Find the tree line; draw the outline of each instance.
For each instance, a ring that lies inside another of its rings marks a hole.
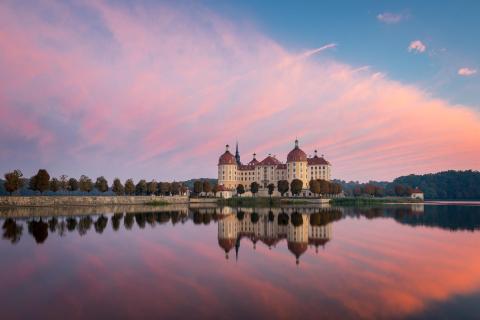
[[[309,190],[314,194],[318,196],[321,195],[334,195],[342,193],[342,189],[340,184],[320,179],[316,180],[311,180],[309,183]],[[291,183],[286,180],[278,180],[277,185],[270,183],[267,187],[268,193],[271,197],[276,189],[281,193],[282,197],[290,190],[292,194],[296,196],[300,195],[303,188],[303,181],[298,179],[293,179]],[[220,185],[216,184],[212,186],[208,180],[196,180],[193,185],[193,193],[198,196],[202,193],[212,193],[216,196],[220,189]],[[259,192],[260,186],[257,182],[252,182],[249,187],[252,194],[254,197]],[[240,196],[246,192],[246,187],[242,184],[237,184],[236,191]]]
[[[95,181],[83,174],[78,180],[72,177],[70,178],[66,175],[62,175],[58,178],[54,177],[51,178],[49,173],[44,169],[39,169],[37,174],[26,180],[20,170],[15,170],[4,175],[5,179],[4,188],[10,195],[27,185],[30,190],[42,193],[49,191],[54,193],[59,192],[72,192],[79,191],[89,193],[95,189],[101,193],[105,193],[111,191],[116,195],[172,195],[185,194],[188,188],[183,184],[179,182],[158,182],[155,180],[148,181],[141,179],[135,184],[133,179],[127,179],[123,185],[119,178],[115,178],[110,187],[106,178],[103,176],[98,177]]]
[[[431,174],[402,176],[395,179],[391,182],[383,181],[371,181],[367,183],[361,183],[352,181],[348,182],[337,180],[336,182],[342,185],[343,190],[347,196],[370,196],[374,197],[393,196],[397,196],[402,197],[411,195],[412,191],[418,188],[423,192],[426,199],[468,199],[475,200],[480,199],[480,172],[471,170],[459,171],[450,170]]]

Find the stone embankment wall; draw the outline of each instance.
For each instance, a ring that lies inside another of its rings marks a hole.
[[[53,216],[60,217],[72,216],[95,215],[114,213],[135,213],[177,211],[183,214],[188,214],[188,204],[174,204],[166,206],[136,205],[107,205],[85,206],[66,206],[44,207],[10,206],[0,207],[0,218],[17,218],[40,217],[49,217]]]
[[[60,206],[86,206],[109,205],[139,205],[146,204],[153,201],[157,201],[166,202],[170,204],[187,204],[189,201],[187,196],[0,196],[0,206],[20,206],[27,207]]]

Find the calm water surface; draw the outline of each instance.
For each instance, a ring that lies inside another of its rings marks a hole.
[[[234,208],[140,207],[0,209],[3,239],[0,243],[0,308],[3,319],[30,318],[202,318],[365,318],[447,318],[478,319],[480,315],[480,205],[413,205],[376,208],[304,208],[262,209]]]

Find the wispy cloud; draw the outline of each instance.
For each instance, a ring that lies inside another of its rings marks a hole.
[[[408,49],[409,52],[422,53],[426,51],[426,45],[419,40],[414,40],[416,41],[412,41],[409,46]]]
[[[458,75],[463,76],[471,76],[477,73],[477,71],[476,69],[472,69],[467,67],[463,67],[458,70]]]
[[[333,43],[331,43],[321,47],[310,50],[307,51],[302,54],[301,57],[306,58],[316,54],[323,51],[337,47],[337,44]]]
[[[401,13],[397,13],[385,12],[377,15],[377,20],[387,24],[395,24],[400,22],[408,17],[408,15]]]

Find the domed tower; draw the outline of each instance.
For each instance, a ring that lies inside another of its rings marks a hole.
[[[230,189],[232,190],[236,188],[237,182],[237,161],[234,155],[230,153],[229,149],[229,145],[226,145],[226,151],[220,156],[218,164],[218,184],[223,185],[226,189]]]
[[[303,188],[308,188],[308,183],[307,156],[305,152],[299,148],[298,140],[295,140],[295,144],[294,148],[288,153],[287,158],[287,179],[290,184],[293,179],[298,179],[303,181]]]

